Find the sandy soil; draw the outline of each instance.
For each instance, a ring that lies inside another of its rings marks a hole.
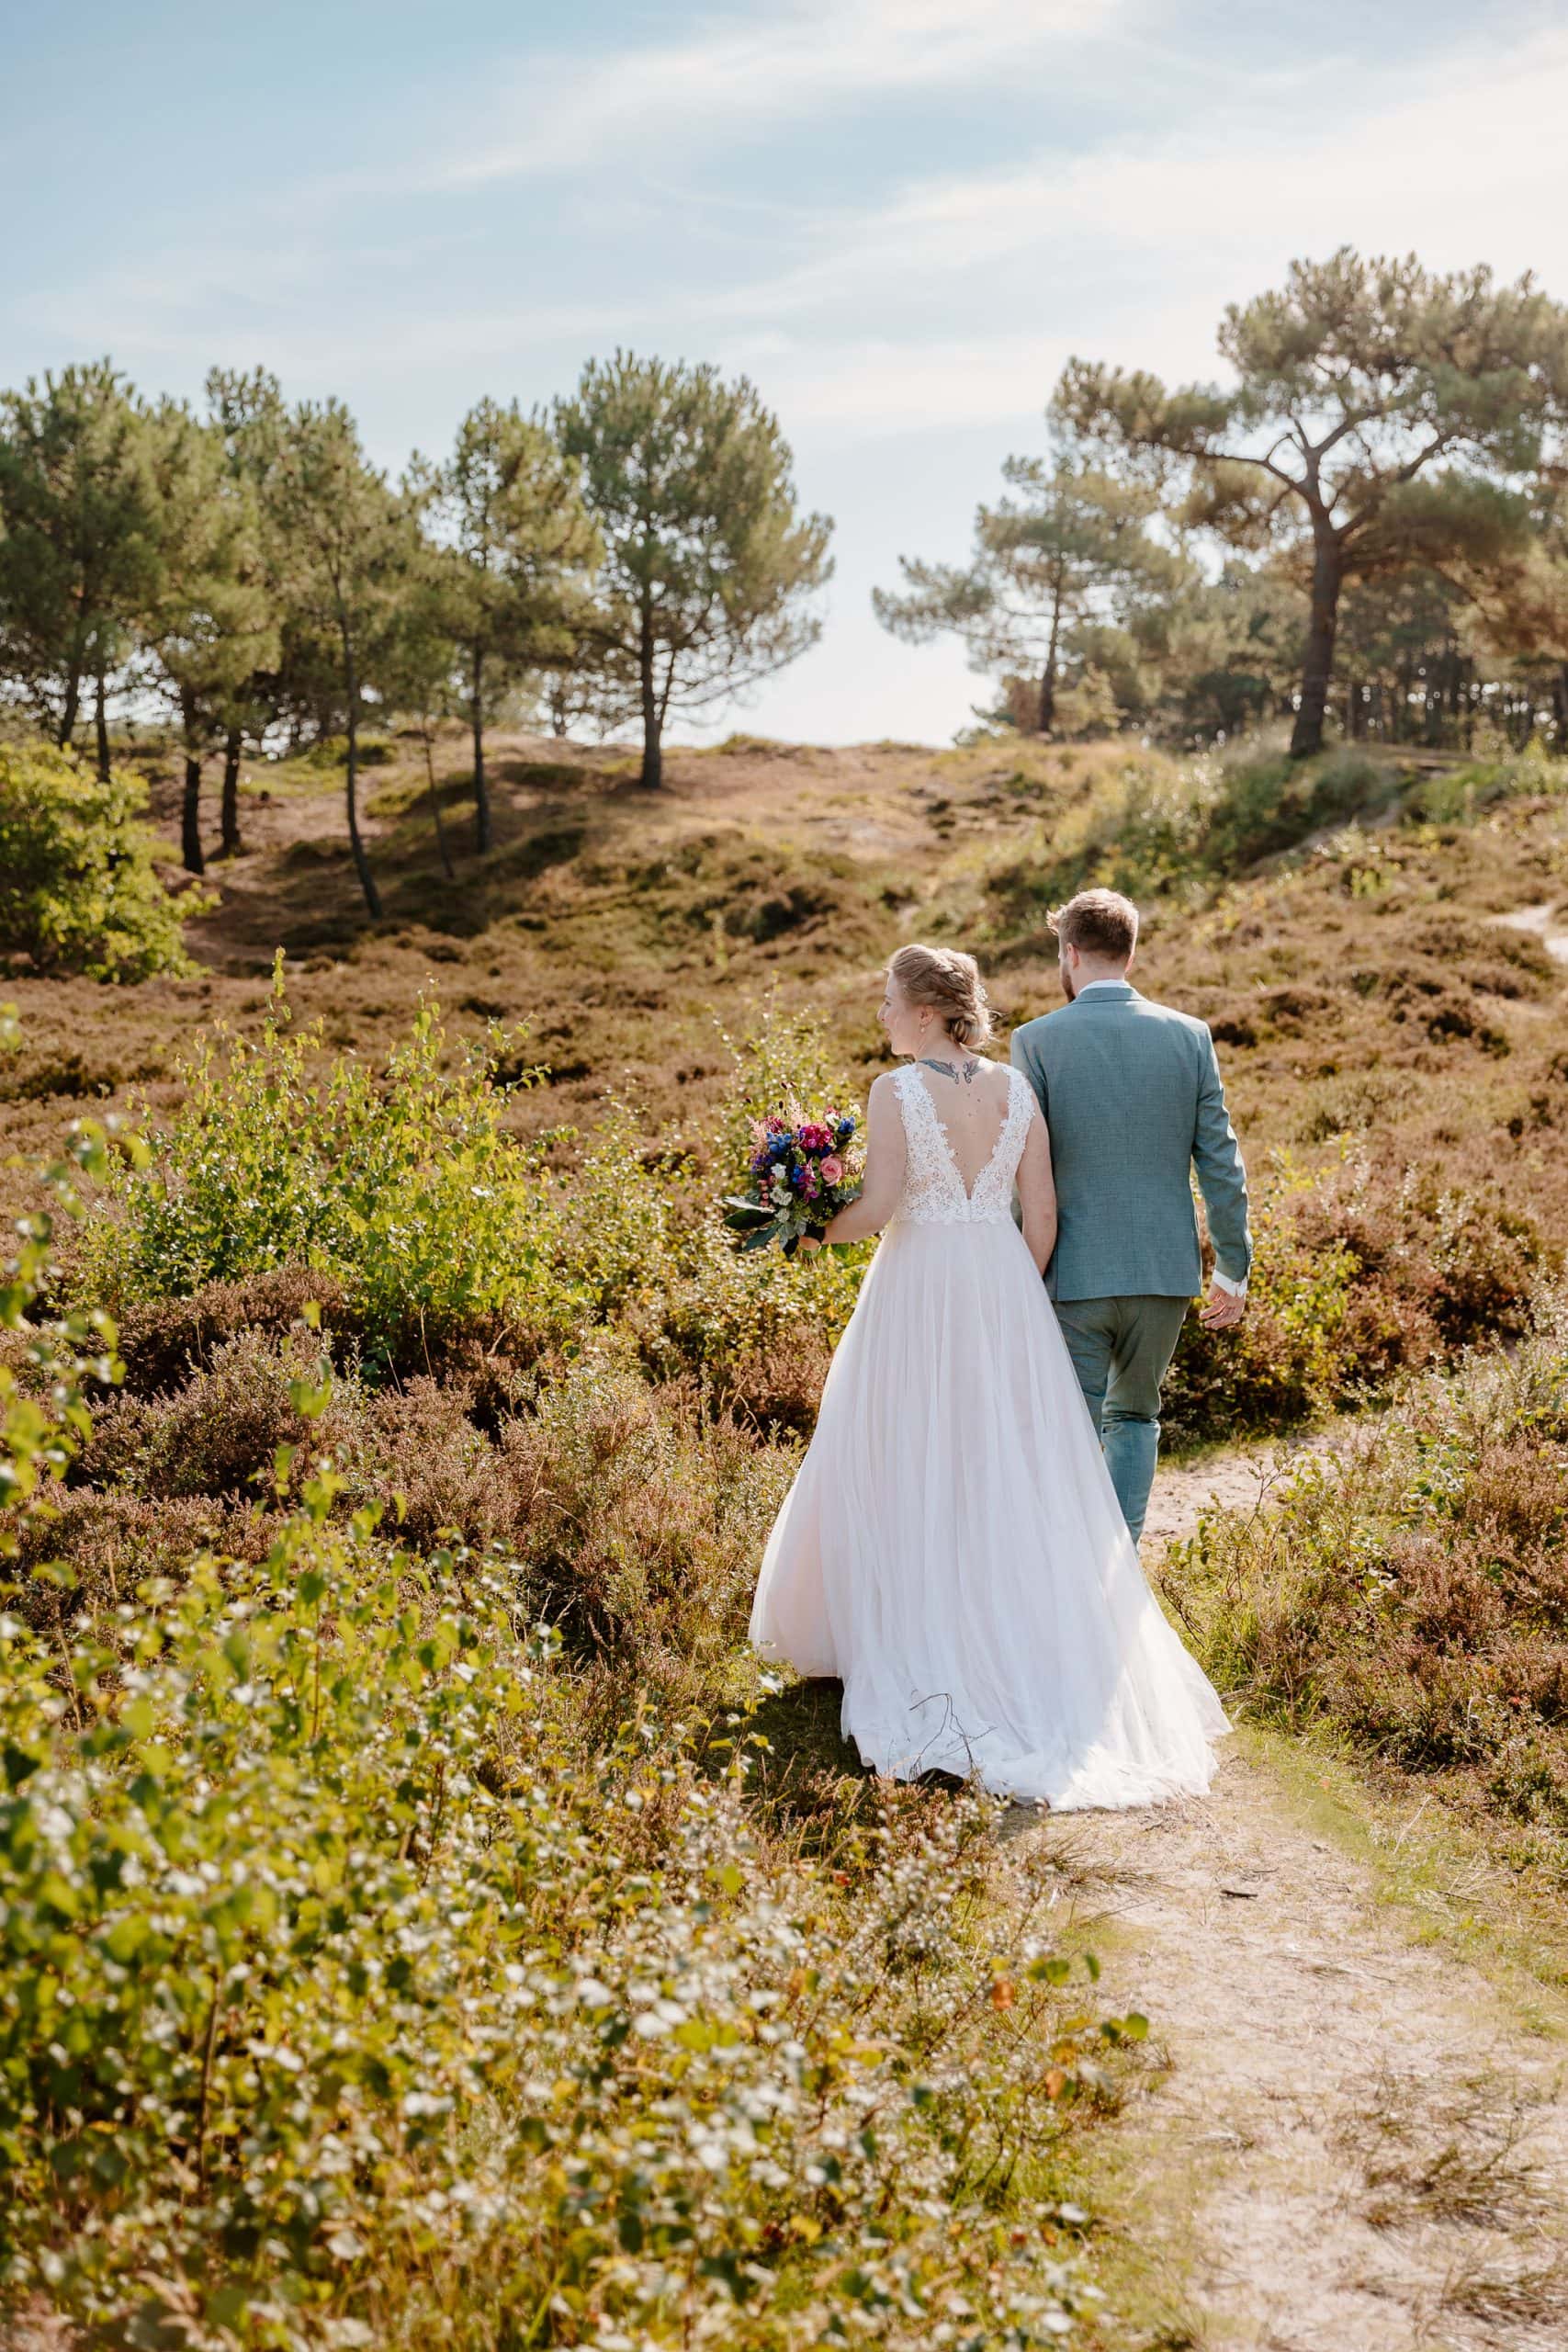
[[[1128,2254],[1129,2310],[1106,2323],[1109,2344],[1212,2352],[1562,2352],[1568,2337],[1568,2004],[1544,1986],[1525,2005],[1381,1894],[1374,1865],[1325,1830],[1302,1788],[1244,1736],[1229,1750],[1210,1797],[1154,1813],[1043,1824],[1023,1833],[1052,1843],[1080,1931],[1103,1963],[1102,1994],[1151,2018],[1161,2057],[1103,2143],[1111,2225]],[[1209,1494],[1243,1503],[1278,1469],[1273,1458],[1237,1453],[1161,1474],[1156,1526],[1164,1537],[1189,1532]]]

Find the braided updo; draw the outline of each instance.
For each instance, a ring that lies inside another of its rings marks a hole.
[[[986,990],[975,957],[960,951],[912,944],[900,948],[890,960],[888,969],[909,1005],[931,1007],[939,1014],[955,1045],[972,1050],[985,1046],[991,1035],[991,1015]]]

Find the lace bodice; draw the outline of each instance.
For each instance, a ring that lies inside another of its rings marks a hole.
[[[1035,1102],[1032,1089],[1021,1074],[1010,1069],[1008,1109],[989,1159],[976,1179],[972,1193],[966,1193],[950,1144],[926,1084],[913,1066],[904,1066],[893,1079],[906,1136],[908,1170],[897,1217],[914,1223],[973,1223],[1006,1220],[1010,1215],[1013,1183]]]

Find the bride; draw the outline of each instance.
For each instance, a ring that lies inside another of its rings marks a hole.
[[[842,1679],[842,1727],[871,1768],[906,1779],[934,1769],[979,1778],[989,1790],[1062,1809],[1134,1806],[1206,1788],[1215,1765],[1211,1742],[1229,1728],[1213,1690],[1165,1618],[1145,1581],[1042,1276],[1055,1243],[1056,1218],[1048,1134],[1028,1080],[977,1052],[990,1035],[985,991],[971,956],[912,944],[892,957],[880,1018],[906,1068],[877,1078],[870,1092],[864,1193],[826,1228],[829,1241],[850,1242],[886,1229],[831,1366],[814,1438],[766,1549],[750,1628],[754,1646],[805,1676]],[[1023,1215],[1021,1234],[1010,1213],[1015,1185]]]

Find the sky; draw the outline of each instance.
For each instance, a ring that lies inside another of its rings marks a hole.
[[[897,582],[900,554],[956,562],[1007,454],[1045,447],[1044,404],[1071,354],[1212,379],[1223,308],[1278,284],[1289,262],[1348,243],[1452,269],[1483,261],[1568,300],[1568,15],[1562,1],[1222,0],[743,0],[708,8],[663,0],[472,1],[290,0],[243,11],[191,0],[81,0],[66,14],[0,0],[0,56],[12,94],[0,140],[0,384],[107,352],[142,390],[197,398],[209,366],[268,366],[291,397],[344,397],[377,462],[398,473],[413,448],[439,455],[477,397],[547,402],[616,346],[747,372],[784,424],[802,503],[833,516],[835,566],[818,647],[711,725],[814,741],[947,741],[988,695],[954,642],[910,649],[877,628],[869,592]]]

